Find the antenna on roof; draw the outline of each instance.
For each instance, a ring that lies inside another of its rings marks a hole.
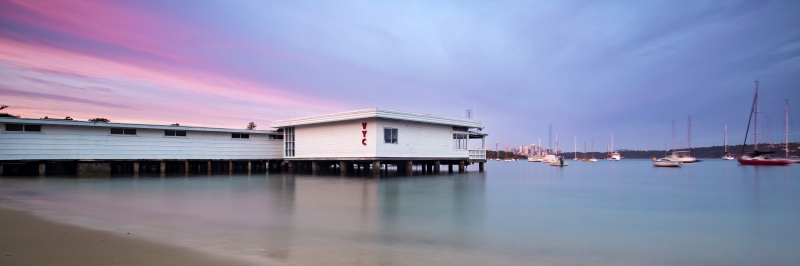
[[[472,120],[473,116],[473,109],[466,109],[465,112],[465,118],[468,120]]]

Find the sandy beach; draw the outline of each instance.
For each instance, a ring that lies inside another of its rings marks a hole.
[[[129,236],[127,232],[103,232],[50,222],[36,217],[28,213],[24,212],[0,208],[0,265],[251,265],[246,262],[212,256],[183,248],[163,245],[136,239]]]

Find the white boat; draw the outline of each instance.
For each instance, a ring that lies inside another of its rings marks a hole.
[[[588,160],[591,162],[596,162],[599,160],[595,158],[592,158]]]
[[[675,161],[685,163],[692,163],[697,162],[697,158],[689,156],[689,151],[673,151],[673,153],[669,156],[663,159],[667,159],[671,161]]]
[[[502,161],[509,162],[512,160],[507,158]]]
[[[614,161],[620,161],[622,158],[620,154],[618,152],[614,151],[611,155],[611,157],[607,160]]]
[[[550,165],[553,166],[558,166],[562,167],[564,166],[568,166],[568,161],[564,160],[560,157],[554,161],[550,162]]]
[[[540,162],[543,160],[540,158],[532,157],[528,157],[528,162]]]
[[[656,167],[681,167],[683,164],[683,162],[679,161],[672,161],[668,159],[664,158],[660,159],[653,161],[653,166]]]
[[[541,162],[551,163],[555,161],[557,161],[558,158],[554,155],[546,155],[542,160]]]

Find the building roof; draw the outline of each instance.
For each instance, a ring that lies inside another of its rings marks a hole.
[[[240,129],[218,128],[180,126],[160,125],[138,124],[93,122],[72,120],[54,119],[32,119],[26,118],[0,117],[0,123],[36,124],[41,125],[57,125],[78,126],[93,127],[116,128],[156,129],[171,130],[199,131],[212,132],[246,133],[253,134],[278,134],[278,132],[270,130],[252,130]]]
[[[418,122],[459,126],[471,128],[482,128],[482,123],[478,121],[466,120],[444,117],[427,114],[422,114],[380,109],[375,108],[373,109],[367,109],[344,112],[305,117],[282,120],[277,120],[270,123],[270,127],[277,128],[291,126],[308,125],[352,120],[370,118],[379,118]]]

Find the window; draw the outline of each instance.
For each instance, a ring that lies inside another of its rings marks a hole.
[[[283,135],[269,135],[269,139],[284,139]]]
[[[41,125],[36,125],[10,124],[5,124],[5,130],[8,131],[14,131],[33,132],[41,132]]]
[[[166,130],[165,131],[165,136],[181,136],[185,137],[186,135],[186,131],[167,130]]]
[[[295,155],[295,149],[294,128],[292,127],[286,127],[284,131],[284,146],[285,152],[284,156],[287,157],[294,157]]]
[[[136,129],[118,128],[111,128],[111,134],[120,135],[136,135]]]
[[[232,133],[232,138],[239,139],[249,139],[249,134]]]
[[[466,127],[457,126],[453,126],[453,131],[458,131],[467,132],[468,130],[468,128]]]
[[[384,139],[385,143],[390,144],[397,144],[398,142],[398,129],[394,128],[384,128]]]
[[[455,150],[466,150],[467,148],[467,134],[453,134],[454,145],[453,145]]]

